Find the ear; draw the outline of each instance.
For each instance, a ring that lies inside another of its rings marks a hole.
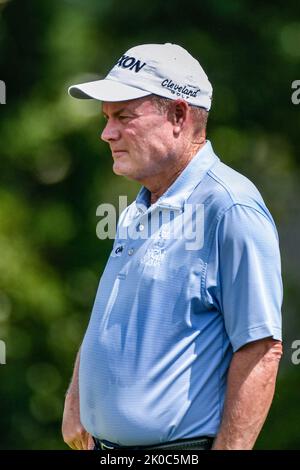
[[[181,99],[174,101],[174,116],[173,114],[174,122],[174,130],[173,128],[174,135],[178,136],[182,129],[187,119],[188,107],[188,106],[187,102]]]

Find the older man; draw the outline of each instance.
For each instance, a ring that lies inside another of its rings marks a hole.
[[[70,87],[69,93],[76,98],[92,98],[102,101],[106,124],[101,137],[111,148],[114,172],[143,184],[136,200],[120,216],[114,246],[100,281],[90,321],[76,361],[73,377],[66,397],[63,421],[64,442],[76,449],[111,449],[251,449],[263,425],[272,401],[281,351],[281,315],[282,289],[278,240],[275,224],[258,191],[250,181],[220,161],[206,137],[206,124],[212,96],[212,88],[200,64],[185,49],[173,44],[148,44],[132,48],[122,56],[105,79]]]

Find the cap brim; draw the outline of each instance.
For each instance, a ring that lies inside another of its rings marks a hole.
[[[143,97],[151,94],[150,92],[146,91],[126,85],[116,81],[108,79],[99,80],[75,85],[69,87],[68,91],[69,95],[75,98],[80,99],[95,99],[101,101],[107,101],[111,102],[124,101]]]

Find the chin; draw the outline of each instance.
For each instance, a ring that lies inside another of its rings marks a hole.
[[[130,174],[130,171],[128,171],[129,169],[117,163],[116,163],[113,164],[113,171],[116,175],[127,176]]]
[[[115,168],[115,164],[113,167],[113,172],[117,175],[123,175],[123,173],[119,168]]]
[[[113,171],[116,175],[123,176],[127,178],[135,181],[139,181],[138,175],[132,171],[130,171],[130,168],[122,167],[122,165],[119,165],[115,163],[113,166]]]

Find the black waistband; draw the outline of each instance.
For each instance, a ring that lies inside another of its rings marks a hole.
[[[116,450],[120,449],[127,450],[139,450],[164,449],[162,448],[173,450],[180,449],[184,450],[195,449],[210,449],[212,445],[214,437],[203,436],[199,436],[201,437],[182,439],[161,443],[149,445],[129,446],[122,446],[118,444],[105,440],[101,439],[93,438],[95,443],[95,450]]]

